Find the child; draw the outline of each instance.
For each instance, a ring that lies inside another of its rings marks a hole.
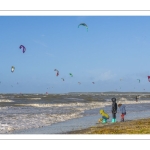
[[[109,115],[108,114],[103,111],[105,110],[100,110],[100,113],[102,116],[102,118],[98,120],[100,121],[98,122],[107,123],[107,119],[109,119]]]
[[[116,98],[112,98],[111,101],[112,99],[112,123],[116,122],[116,118],[117,108]]]
[[[125,108],[126,106],[122,104],[118,104],[119,109],[120,107],[121,115],[121,122],[124,122],[124,117],[126,114],[126,109]]]

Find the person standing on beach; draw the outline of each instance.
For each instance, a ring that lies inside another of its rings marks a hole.
[[[121,115],[121,122],[124,122],[124,117],[126,114],[126,109],[125,108],[126,106],[122,104],[118,104],[119,109],[120,107]]]
[[[112,123],[116,122],[116,118],[117,108],[116,98],[112,98],[111,101],[112,99]]]

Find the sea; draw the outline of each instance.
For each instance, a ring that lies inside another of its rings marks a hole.
[[[106,113],[108,113],[110,117],[107,122],[111,122],[111,118],[112,116],[111,111],[111,107],[112,103],[111,98],[115,97],[118,105],[120,103],[126,105],[126,109],[127,113],[124,120],[134,120],[142,118],[150,118],[150,92],[84,92],[69,92],[71,93],[51,94],[39,94],[35,93],[31,94],[26,93],[22,94],[0,94],[0,134],[62,134],[66,133],[70,131],[82,129],[92,126],[94,126],[98,123],[98,119],[101,118],[100,112],[99,114],[100,109],[104,109]],[[120,111],[118,107],[117,116],[117,121],[120,122]],[[136,96],[140,96],[137,102],[136,100]]]

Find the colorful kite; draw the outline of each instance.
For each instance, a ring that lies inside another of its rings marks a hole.
[[[15,69],[15,67],[13,65],[11,68],[11,72],[13,73]]]
[[[80,25],[81,27],[81,25],[86,27],[86,28],[88,32],[88,27],[85,23],[81,23],[78,25],[78,29]]]
[[[22,48],[24,54],[26,50],[25,46],[21,45],[20,46],[19,48],[21,49]]]
[[[58,76],[59,75],[59,71],[56,69],[53,70],[56,71],[56,76]]]
[[[63,80],[64,82],[64,78],[60,78]]]

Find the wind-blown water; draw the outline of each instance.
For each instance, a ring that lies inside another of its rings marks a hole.
[[[116,97],[117,103],[132,104],[150,104],[150,93],[119,93],[115,92],[99,93],[90,93],[78,93],[56,94],[51,94],[47,95],[43,94],[1,94],[0,97],[0,133],[10,133],[15,130],[21,130],[33,128],[38,128],[44,126],[48,126],[58,122],[60,122],[75,118],[79,118],[84,116],[91,115],[87,110],[90,110],[98,108],[104,108],[112,104],[111,99],[112,97]],[[140,98],[138,102],[135,101],[135,96],[140,94]],[[132,109],[128,111],[136,112],[136,109]],[[140,111],[146,111],[142,108]],[[99,114],[99,110],[95,113]],[[146,106],[150,108],[150,106],[144,105]]]

